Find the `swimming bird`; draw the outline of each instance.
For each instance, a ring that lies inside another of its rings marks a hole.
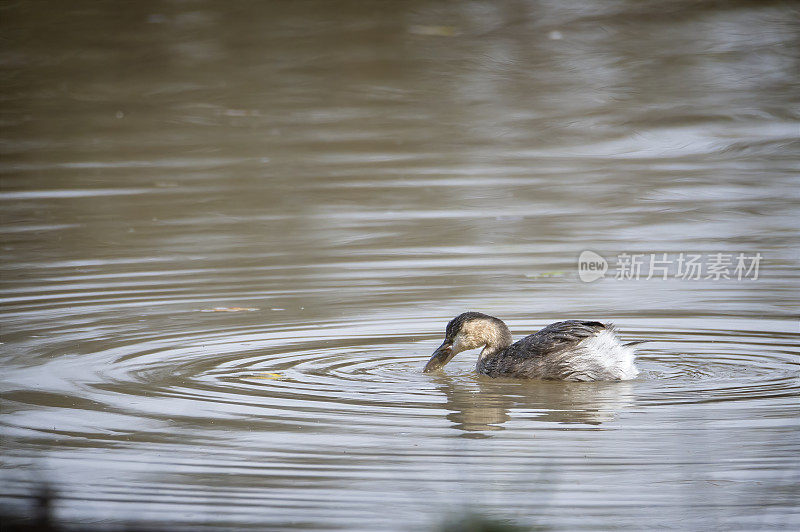
[[[594,321],[569,320],[554,323],[514,343],[509,329],[501,319],[478,312],[465,312],[451,320],[446,327],[445,340],[434,352],[423,371],[430,372],[441,368],[461,351],[482,347],[476,367],[476,372],[493,377],[510,377],[573,381],[623,380],[635,378],[639,371],[634,367],[635,345],[643,342],[622,343],[613,324]]]

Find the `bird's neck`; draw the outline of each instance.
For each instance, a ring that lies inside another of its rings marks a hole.
[[[511,333],[505,323],[500,320],[493,321],[493,326],[489,329],[489,333],[486,337],[486,344],[479,356],[480,360],[498,353],[502,351],[512,344],[513,340]]]

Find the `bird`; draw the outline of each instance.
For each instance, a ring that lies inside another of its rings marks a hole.
[[[514,343],[510,330],[502,320],[486,314],[470,311],[458,315],[447,324],[443,343],[435,350],[424,368],[423,373],[429,373],[444,367],[458,352],[482,347],[476,366],[477,373],[492,377],[504,377],[572,381],[597,381],[626,380],[635,378],[639,373],[634,364],[636,353],[635,346],[643,341],[622,343],[613,324],[596,321],[570,320],[553,323],[533,334],[529,335]]]

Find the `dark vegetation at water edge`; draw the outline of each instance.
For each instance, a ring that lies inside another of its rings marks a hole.
[[[0,508],[0,532],[68,532],[81,530],[127,532],[163,532],[176,529],[170,525],[144,527],[132,526],[104,526],[66,525],[58,522],[53,515],[53,511],[56,495],[50,488],[44,487],[27,501],[29,510],[29,515],[22,515],[6,508]],[[441,524],[433,528],[433,532],[530,532],[548,529],[544,527],[528,527],[517,525],[510,520],[491,518],[475,513],[467,513],[461,516],[451,516],[444,519]]]

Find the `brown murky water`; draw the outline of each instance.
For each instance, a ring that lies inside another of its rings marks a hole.
[[[115,5],[10,3],[2,6],[2,192],[2,389],[0,503],[6,514],[25,515],[36,487],[46,482],[57,494],[54,517],[67,524],[280,529],[420,530],[467,509],[527,526],[560,529],[724,528],[789,529],[800,527],[800,322],[800,178],[797,8],[791,3],[737,2],[715,7],[686,2],[584,2],[567,7],[557,2],[277,2],[255,5],[166,1]],[[639,378],[631,382],[583,384],[495,381],[473,375],[474,355],[462,354],[439,375],[420,372],[449,318],[471,308],[506,318],[517,338],[561,318],[613,319],[628,339],[643,339]],[[623,253],[668,257],[670,273],[621,280]],[[590,249],[610,262],[605,278],[589,283],[579,280],[577,258]],[[701,254],[701,278],[680,278],[678,259]],[[738,255],[761,257],[758,274],[734,270]],[[731,259],[728,280],[712,271],[715,253]]]

